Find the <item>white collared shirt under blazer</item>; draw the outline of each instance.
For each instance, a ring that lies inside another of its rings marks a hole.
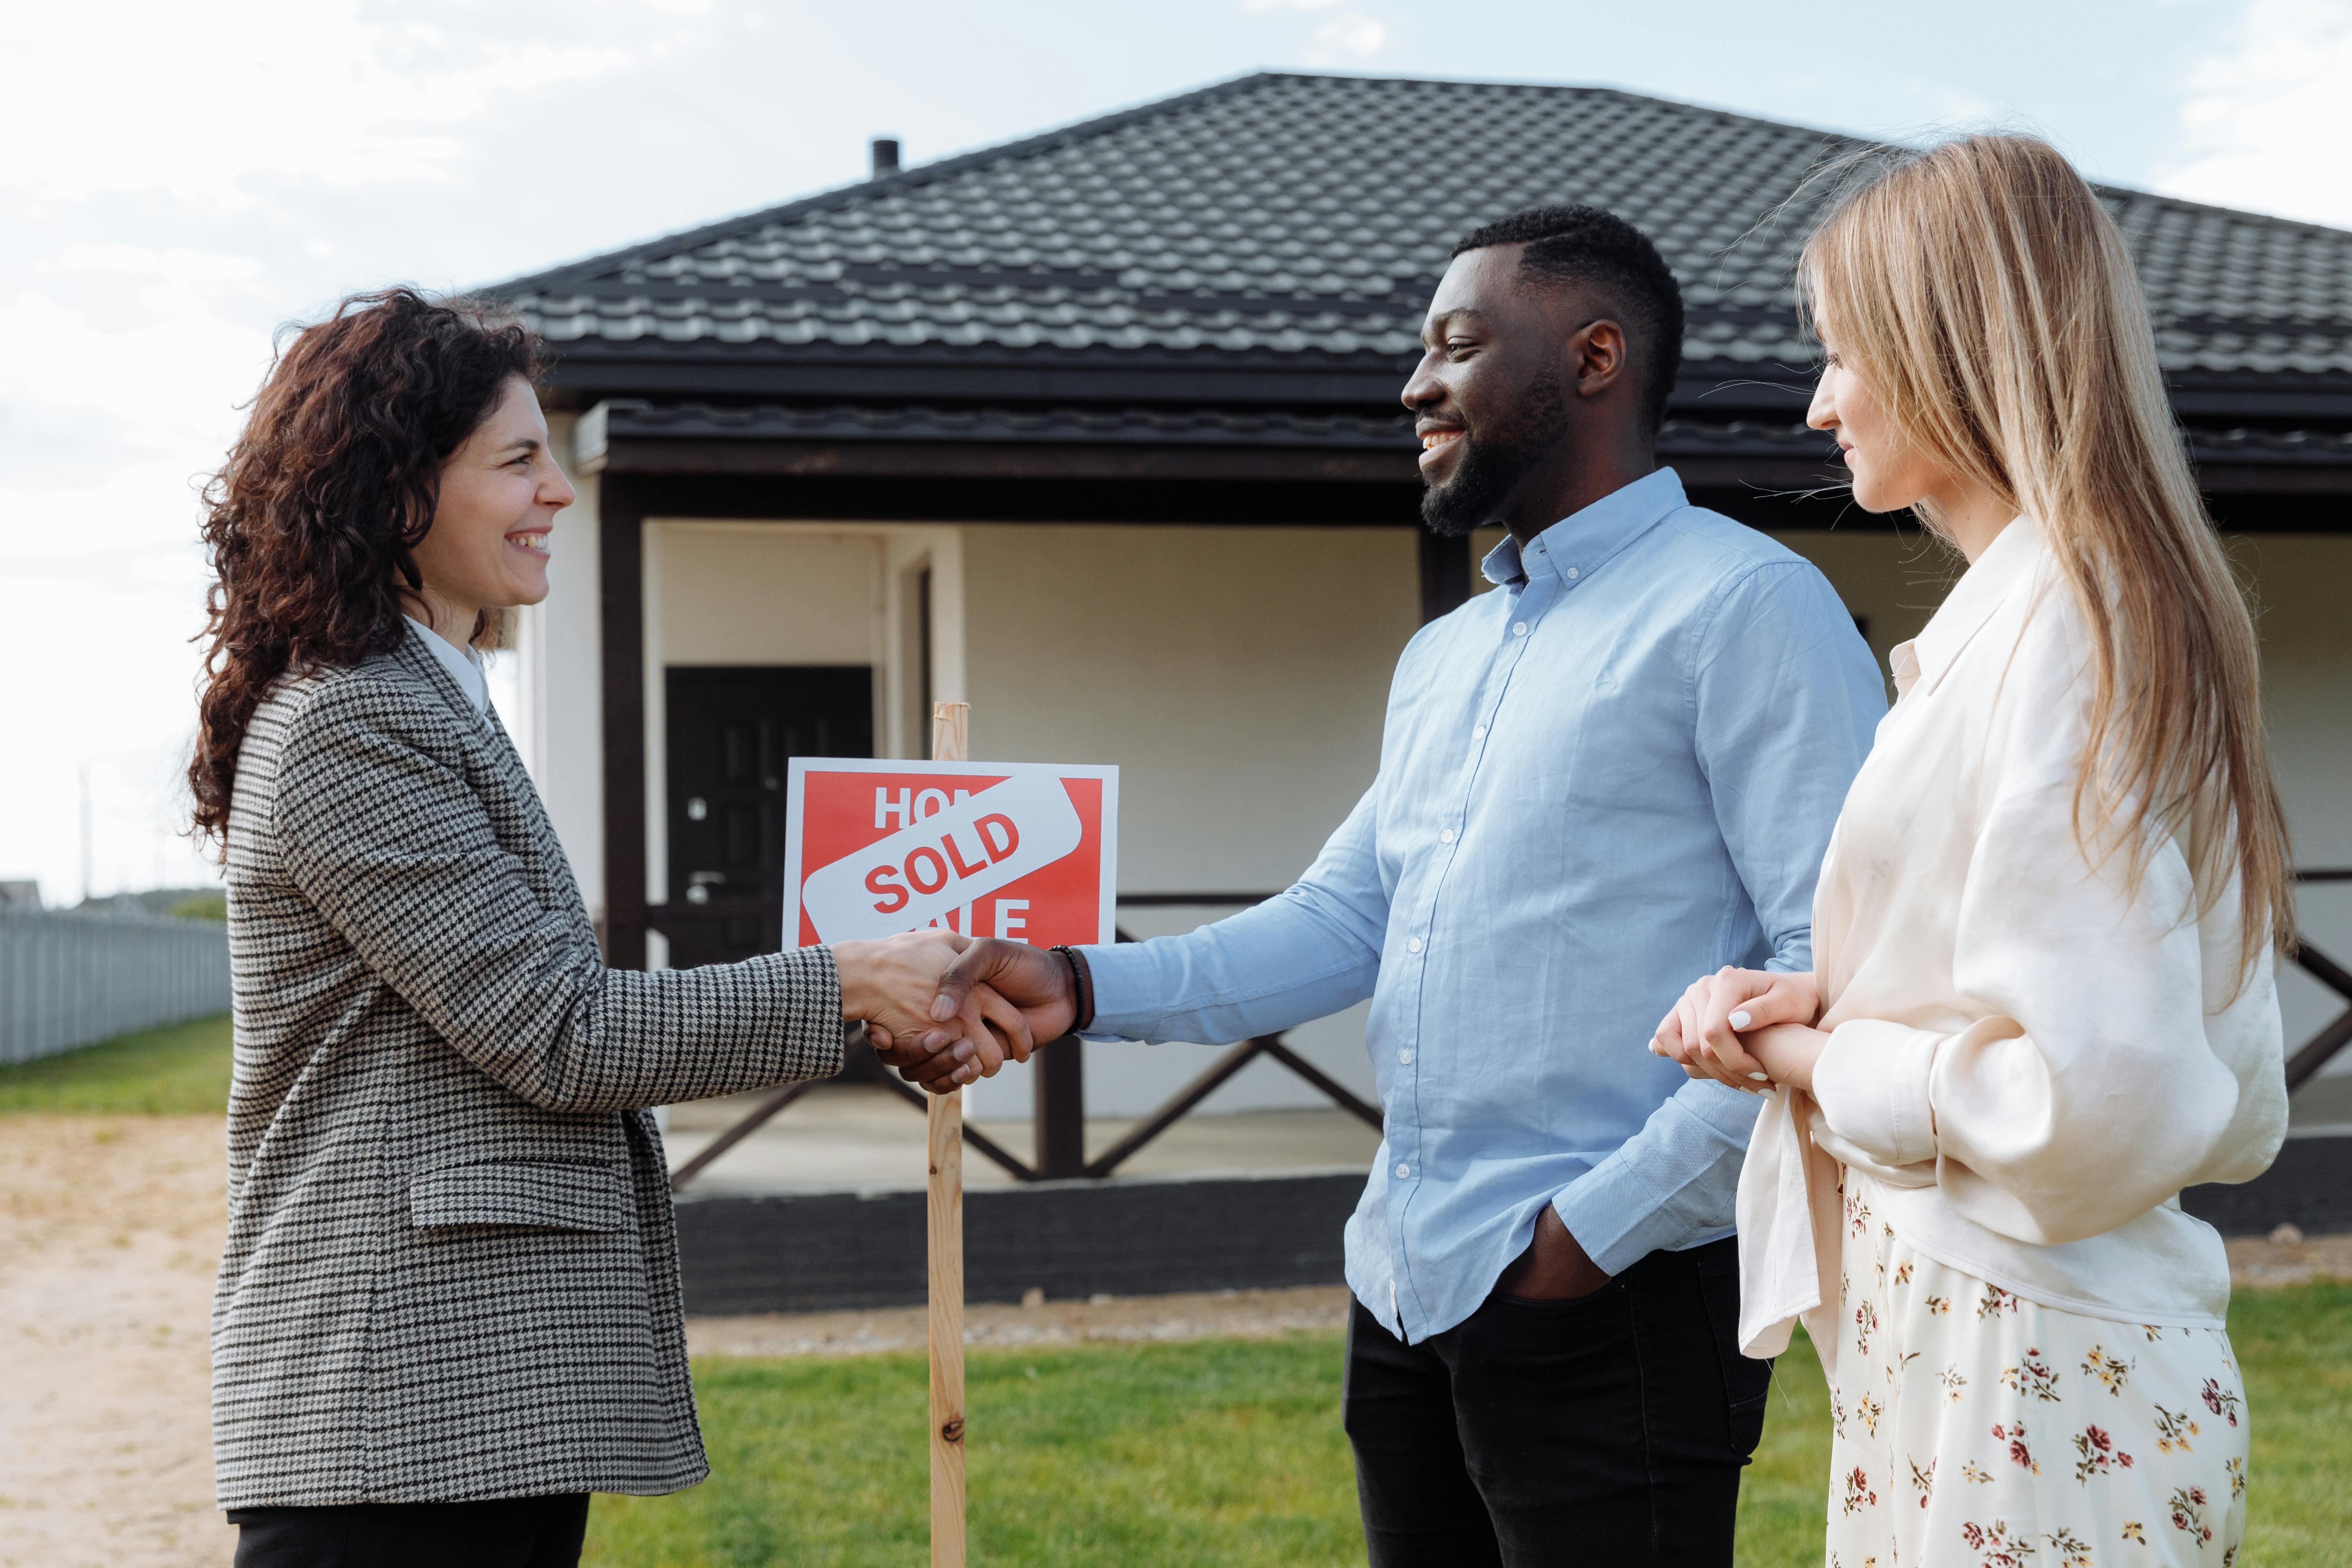
[[[688,1377],[666,1158],[648,1108],[837,1071],[844,1044],[831,952],[820,947],[676,973],[610,970],[537,792],[495,713],[477,710],[414,626],[390,655],[279,680],[257,710],[239,756],[226,858],[236,1046],[228,1113],[228,1226],[211,1326],[217,1497],[223,1508],[476,1500],[584,1491],[666,1493],[707,1475]]]
[[[2238,986],[2239,904],[2235,882],[2201,915],[2180,844],[2156,843],[2136,889],[2120,850],[2088,858],[2077,842],[2075,801],[2091,700],[2091,643],[2083,616],[2033,521],[2021,518],[1998,535],[1915,641],[1894,651],[1898,697],[1851,790],[1817,884],[1814,959],[1831,1039],[1817,1064],[1813,1095],[1779,1089],[1760,1117],[1738,1188],[1743,1350],[1759,1356],[1779,1352],[1801,1315],[1825,1361],[1836,1356],[1841,1163],[1884,1192],[1883,1222],[1921,1255],[2032,1301],[2090,1317],[2155,1325],[2223,1327],[2230,1278],[2221,1238],[2178,1203],[2186,1185],[2248,1181],[2269,1167],[2287,1126],[2280,1019],[2268,950]]]

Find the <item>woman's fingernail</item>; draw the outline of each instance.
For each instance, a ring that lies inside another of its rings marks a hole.
[[[1744,1009],[1730,1014],[1727,1022],[1736,1030],[1744,1030],[1749,1027],[1752,1021],[1750,1014]]]
[[[1654,1037],[1649,1044],[1649,1048],[1652,1054],[1664,1055],[1662,1044],[1659,1039]]]
[[[1761,1082],[1770,1082],[1769,1074],[1762,1072],[1751,1072],[1747,1076],[1751,1079]]]

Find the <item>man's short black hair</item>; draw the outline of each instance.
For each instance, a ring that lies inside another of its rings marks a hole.
[[[1653,242],[1642,231],[1610,212],[1583,204],[1527,209],[1471,231],[1455,245],[1452,255],[1505,245],[1523,244],[1520,272],[1541,280],[1579,283],[1608,294],[1621,311],[1635,360],[1643,369],[1648,432],[1654,437],[1664,416],[1667,399],[1678,374],[1685,331],[1685,310],[1678,284]]]

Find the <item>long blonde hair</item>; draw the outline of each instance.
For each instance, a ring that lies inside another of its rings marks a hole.
[[[2265,943],[2292,941],[2290,876],[2285,822],[2267,760],[2261,721],[2257,634],[2194,482],[2168,402],[2139,282],[2123,238],[2086,183],[2055,149],[2031,136],[1982,135],[1957,138],[1923,152],[1870,153],[1802,250],[1800,290],[1809,314],[1832,318],[1840,353],[1878,395],[1899,435],[1944,471],[1989,489],[2039,524],[2093,635],[2093,677],[2088,745],[2074,798],[2077,842],[2084,842],[2086,808],[2096,837],[2128,846],[2128,880],[2137,889],[2158,844],[2177,837],[2189,860],[2201,918],[2237,876],[2241,899],[2240,986]]]

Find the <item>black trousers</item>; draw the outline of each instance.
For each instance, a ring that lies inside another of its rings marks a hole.
[[[1358,1302],[1350,1321],[1343,1400],[1371,1568],[1565,1568],[1579,1565],[1730,1568],[1739,1473],[1760,1438],[1771,1364],[1741,1357],[1736,1341],[1738,1299],[1735,1239],[1686,1251],[1652,1253],[1592,1295],[1559,1302],[1494,1295],[1459,1326],[1408,1347]]]
[[[586,1492],[484,1501],[236,1510],[227,1519],[240,1528],[234,1568],[575,1568],[583,1547],[591,1499]]]

